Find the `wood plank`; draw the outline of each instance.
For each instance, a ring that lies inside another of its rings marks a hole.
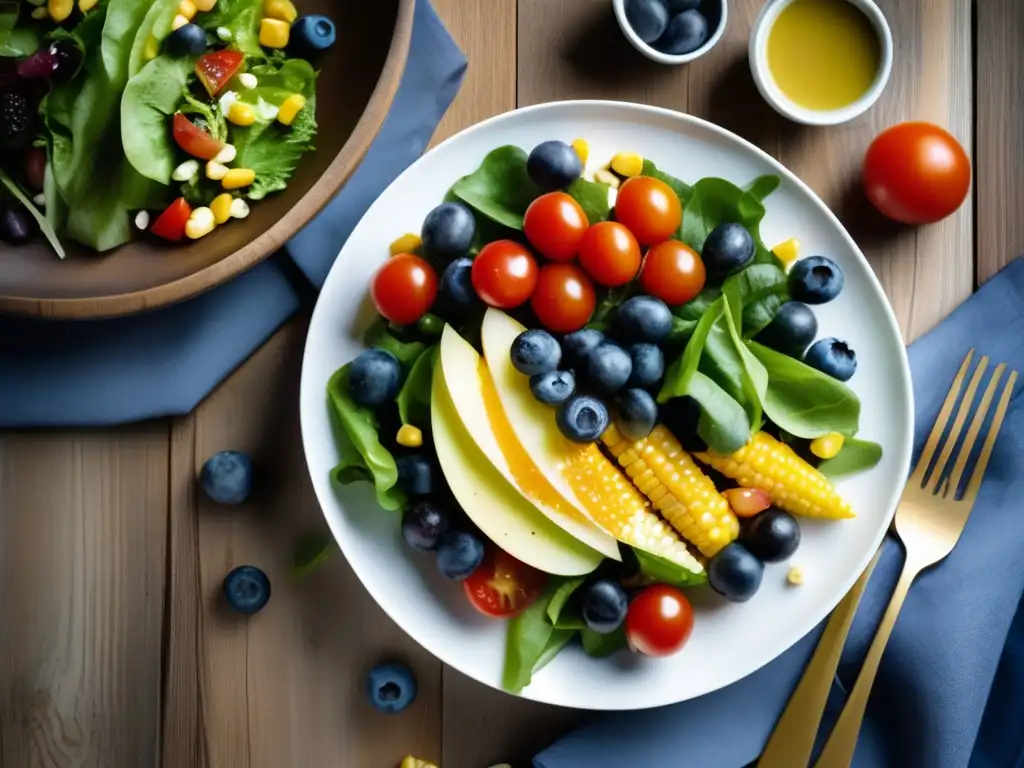
[[[1021,90],[1019,73],[1024,71],[1024,5],[1018,0],[988,0],[976,4],[977,64],[977,76],[975,190],[977,216],[978,282],[984,282],[1007,263],[1024,253],[1024,148],[1024,94]]]
[[[12,768],[69,768],[83,766],[155,766],[159,747],[159,704],[167,496],[167,424],[153,423],[106,432],[0,434],[0,614],[6,619],[0,637],[0,764]]]

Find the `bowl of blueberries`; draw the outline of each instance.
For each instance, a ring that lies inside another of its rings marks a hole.
[[[698,58],[715,46],[725,30],[727,19],[727,0],[612,0],[616,18],[625,36],[635,48],[648,58],[659,63],[669,65],[683,64]]]

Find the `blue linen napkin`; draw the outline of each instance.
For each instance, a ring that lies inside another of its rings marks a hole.
[[[381,130],[357,171],[324,211],[279,254],[228,283],[182,304],[140,315],[100,321],[69,321],[0,317],[0,428],[103,426],[189,412],[296,311],[315,296],[346,238],[369,206],[392,181],[422,153],[461,84],[467,62],[427,0],[417,0],[409,59],[396,96]]]
[[[921,575],[911,590],[883,657],[853,764],[857,768],[1017,768],[1024,765],[1024,427],[1024,415],[1019,382],[972,515],[956,548],[944,562]],[[654,710],[606,715],[557,742],[535,758],[534,768],[741,768],[757,758],[799,678],[821,632],[820,626],[772,663],[733,685],[695,700]],[[1024,259],[1015,260],[934,330],[909,347],[916,406],[915,461],[965,353],[971,347],[1024,373]],[[896,582],[903,559],[903,548],[892,538],[887,542],[859,609],[840,666],[820,740],[826,736],[853,682]]]

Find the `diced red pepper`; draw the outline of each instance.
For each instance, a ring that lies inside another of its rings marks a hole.
[[[224,143],[216,139],[210,134],[194,124],[184,114],[176,113],[173,119],[173,137],[178,146],[190,155],[203,160],[212,160],[224,148]]]
[[[186,225],[192,213],[192,209],[184,197],[180,197],[170,204],[150,227],[150,232],[160,237],[173,242],[179,242],[184,238]]]
[[[229,50],[222,50],[205,54],[197,62],[195,70],[198,77],[211,97],[216,96],[239,70],[244,62],[244,56],[241,52]]]

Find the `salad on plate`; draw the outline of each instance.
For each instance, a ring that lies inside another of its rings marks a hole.
[[[827,255],[800,256],[796,237],[768,248],[758,232],[767,201],[781,180],[764,175],[741,187],[721,177],[684,182],[633,152],[618,153],[606,164],[590,164],[587,141],[546,141],[528,151],[512,145],[495,148],[427,214],[420,233],[398,236],[368,289],[379,316],[365,333],[366,351],[337,370],[326,386],[342,459],[332,474],[337,484],[372,483],[379,506],[394,514],[410,553],[432,552],[440,573],[461,584],[469,603],[482,614],[508,622],[503,687],[516,693],[568,644],[578,641],[591,657],[605,657],[624,649],[660,658],[682,651],[694,627],[689,591],[709,589],[720,600],[742,602],[755,598],[767,564],[786,561],[798,550],[802,517],[840,522],[855,515],[830,478],[868,469],[881,460],[882,447],[859,436],[860,400],[846,384],[858,368],[855,351],[837,337],[820,338],[813,306],[834,300],[843,289],[843,269]],[[788,581],[798,585],[804,576],[793,566]]]
[[[0,0],[0,183],[3,205],[0,239],[18,245],[41,231],[61,257],[69,239],[102,253],[124,244],[138,233],[173,242],[204,237],[218,226],[249,215],[249,204],[285,188],[303,155],[312,149],[316,131],[316,56],[335,42],[334,23],[322,15],[301,16],[289,0]]]

